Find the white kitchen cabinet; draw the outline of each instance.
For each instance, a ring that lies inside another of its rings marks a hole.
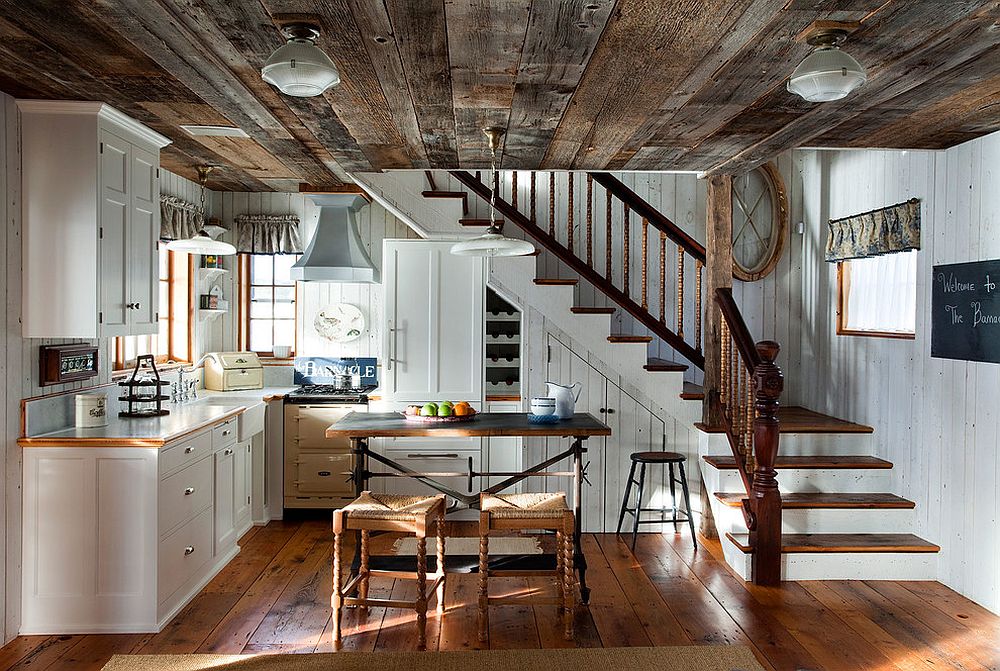
[[[107,105],[94,102],[19,100],[21,129],[23,240],[23,337],[84,338],[155,334],[158,328],[158,283],[157,248],[159,236],[159,150],[171,141]]]
[[[237,444],[235,451],[233,499],[234,503],[234,523],[236,530],[236,541],[252,526],[251,490],[252,486],[252,444],[250,440]]]
[[[34,447],[23,449],[22,602],[21,634],[127,633],[156,632],[238,553],[237,539],[249,525],[249,506],[246,502],[250,462],[245,456],[248,443],[222,443],[212,438],[231,429],[232,420],[178,439],[161,447],[72,447]]]
[[[483,401],[485,265],[482,258],[451,255],[450,249],[454,242],[417,240],[386,240],[384,244],[383,275],[386,320],[382,390],[384,400],[392,404],[446,400]]]

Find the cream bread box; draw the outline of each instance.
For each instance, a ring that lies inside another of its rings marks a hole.
[[[205,363],[204,386],[207,390],[222,391],[234,391],[254,389],[259,389],[263,387],[263,369],[257,354],[250,352],[223,352],[209,354]]]

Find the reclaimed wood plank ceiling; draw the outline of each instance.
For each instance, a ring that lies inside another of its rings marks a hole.
[[[525,169],[691,170],[739,173],[795,146],[942,148],[1000,129],[1000,1],[966,0],[37,0],[0,0],[0,90],[20,97],[104,100],[174,140],[162,157],[165,167],[194,179],[197,164],[219,165],[210,183],[213,188],[258,191],[341,184],[350,172],[405,168],[479,168],[488,164],[483,126],[506,126],[503,167]],[[809,50],[801,34],[817,20],[861,22],[844,47],[868,69],[869,82],[842,102],[810,104],[784,90],[785,79]],[[343,82],[318,98],[285,97],[260,79],[260,65],[282,41],[277,25],[295,16],[316,21],[323,29],[319,44],[337,63]],[[190,137],[180,124],[236,125],[248,138]]]

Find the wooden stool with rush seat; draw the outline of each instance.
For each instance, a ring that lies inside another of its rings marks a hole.
[[[411,608],[417,612],[418,633],[418,649],[426,649],[426,612],[430,594],[436,593],[438,613],[444,613],[445,553],[444,520],[446,508],[444,495],[426,496],[412,496],[374,493],[365,491],[351,503],[333,514],[334,549],[333,564],[333,634],[335,650],[342,647],[341,617],[343,606]],[[369,543],[370,531],[384,531],[415,535],[417,544],[416,571],[386,571],[369,569]],[[417,580],[417,597],[415,601],[368,598],[369,579],[373,574],[396,578]],[[342,584],[342,534],[350,530],[361,530],[361,563],[357,574],[349,577],[347,584]],[[437,543],[435,572],[431,574],[432,582],[427,583],[426,536],[432,524],[436,525]]]
[[[555,576],[558,595],[554,598],[536,598],[531,600],[531,604],[548,604],[561,606],[564,620],[564,635],[567,640],[573,640],[573,628],[575,578],[573,561],[575,520],[572,510],[567,506],[565,493],[483,494],[480,499],[479,608],[479,641],[486,641],[488,629],[488,609],[490,604],[525,603],[523,599],[504,597],[490,597],[488,591],[489,577],[536,575]],[[492,530],[552,530],[556,532],[556,570],[525,571],[517,570],[490,570],[488,557],[489,535]]]

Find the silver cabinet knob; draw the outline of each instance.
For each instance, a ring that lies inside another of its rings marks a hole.
[[[193,487],[187,487],[184,491],[184,495],[187,496],[191,495],[195,492],[195,488]]]
[[[196,548],[192,545],[184,548],[184,555],[187,556],[193,554]]]
[[[191,446],[186,447],[184,451],[186,455],[187,454],[193,453],[195,448],[192,446]]]
[[[228,448],[224,450],[224,455],[227,456],[231,455],[233,454],[233,450],[232,448]]]

